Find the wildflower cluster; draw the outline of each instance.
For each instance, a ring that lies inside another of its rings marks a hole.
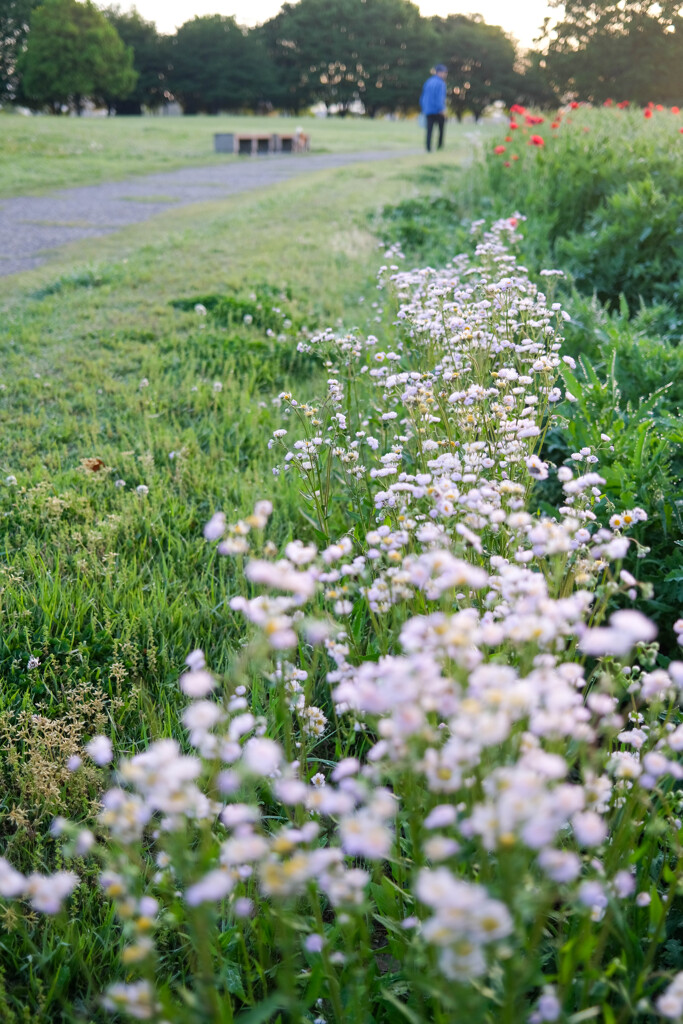
[[[167,738],[120,762],[114,784],[103,796],[97,840],[65,825],[70,844],[102,860],[101,887],[114,904],[126,940],[122,976],[106,992],[103,1006],[142,1020],[184,1020],[183,995],[158,977],[157,928],[188,935],[198,953],[192,998],[208,1020],[226,1020],[222,1006],[254,1005],[274,991],[305,1020],[314,991],[320,1020],[347,1020],[349,1007],[373,999],[380,950],[400,967],[395,1003],[404,1001],[408,1020],[446,1020],[466,1007],[481,1022],[502,1007],[508,1020],[567,1020],[603,1000],[627,1012],[632,993],[669,1018],[682,1003],[677,980],[664,993],[656,956],[666,936],[664,911],[653,917],[647,904],[665,908],[681,882],[680,811],[683,663],[658,664],[655,628],[635,607],[639,583],[619,565],[631,542],[625,527],[647,515],[641,508],[603,514],[598,452],[585,451],[557,469],[543,457],[543,441],[563,392],[560,380],[563,311],[540,291],[510,252],[520,217],[502,220],[483,236],[473,260],[459,256],[444,271],[383,269],[381,285],[397,297],[395,336],[383,350],[378,339],[326,333],[305,342],[325,351],[329,372],[326,394],[315,404],[281,394],[287,424],[270,440],[283,476],[297,476],[314,533],[278,547],[266,537],[273,504],[264,500],[233,526],[217,511],[204,533],[228,557],[249,556],[230,610],[250,622],[254,637],[227,680],[215,677],[195,650],[180,680],[189,753]],[[553,518],[530,513],[530,499],[536,483],[555,476],[564,499]],[[2,895],[31,898],[29,884],[3,865]],[[217,950],[229,950],[241,973],[241,985],[227,985]],[[100,765],[112,755],[103,738],[87,748]]]
[[[520,158],[518,140],[520,135],[526,141],[526,145],[542,149],[561,127],[563,123],[572,124],[572,113],[580,108],[590,108],[590,104],[572,101],[556,112],[551,121],[550,128],[553,134],[549,137],[531,132],[533,128],[544,124],[546,119],[540,115],[532,113],[520,104],[513,104],[510,109],[510,117],[504,142],[495,144],[492,151],[496,156],[505,157],[502,164],[506,168],[511,168]],[[649,121],[657,113],[666,112],[666,108],[661,104],[649,102],[643,111],[644,118]],[[630,104],[626,100],[615,104],[609,99],[603,103],[603,108],[615,107],[617,112],[627,109]],[[670,114],[676,117],[680,114],[680,108],[674,105],[669,108]],[[584,125],[583,132],[587,133],[590,129]],[[677,127],[678,132],[683,134],[683,127]]]

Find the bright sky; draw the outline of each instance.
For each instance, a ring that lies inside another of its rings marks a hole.
[[[134,5],[143,18],[156,23],[160,33],[171,33],[179,26],[196,15],[218,14],[234,16],[239,23],[251,26],[265,21],[276,14],[281,6],[280,0],[134,0],[119,0],[122,10],[130,10]],[[480,13],[487,23],[501,26],[518,40],[523,47],[530,47],[546,16],[557,17],[557,12],[552,11],[546,0],[525,0],[521,4],[506,0],[416,0],[421,11],[424,16]]]

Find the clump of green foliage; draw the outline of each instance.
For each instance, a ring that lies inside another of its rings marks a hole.
[[[555,288],[572,318],[565,326],[565,353],[579,361],[569,390],[579,401],[562,405],[563,426],[547,436],[547,455],[559,463],[572,452],[599,441],[602,432],[615,440],[601,467],[610,501],[622,500],[625,493],[653,511],[643,539],[648,552],[629,567],[653,586],[654,595],[646,610],[663,625],[683,601],[683,432],[680,419],[683,394],[683,293],[680,276],[683,247],[683,169],[679,157],[681,116],[664,109],[644,118],[642,111],[614,109],[595,111],[580,107],[539,126],[524,125],[524,115],[511,117],[518,126],[494,142],[485,156],[470,169],[432,169],[432,179],[421,195],[384,208],[381,221],[383,237],[402,248],[409,261],[442,265],[459,252],[472,252],[477,238],[471,227],[483,218],[522,215],[520,254],[532,266],[559,267],[567,276],[559,284],[546,278],[544,288]],[[530,145],[531,132],[540,132],[544,145]],[[548,488],[539,488],[539,501],[547,508]]]
[[[441,183],[427,194],[385,210],[386,236],[404,245],[422,259],[443,250],[445,238],[450,238],[450,255],[466,240],[470,222],[482,217],[503,216],[519,211],[528,218],[523,253],[536,266],[560,265],[571,274],[578,291],[596,297],[612,311],[619,309],[622,295],[633,313],[644,304],[666,304],[669,309],[667,336],[679,337],[683,331],[683,296],[679,273],[683,251],[683,171],[680,158],[682,118],[676,113],[660,110],[647,120],[641,112],[615,109],[599,111],[579,109],[554,122],[552,131],[546,125],[525,127],[523,123],[491,143],[487,155],[468,171],[445,170]],[[531,131],[541,131],[544,145],[530,145]]]

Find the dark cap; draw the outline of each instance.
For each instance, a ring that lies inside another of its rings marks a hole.
[[[442,64],[437,64],[435,68],[436,73],[443,72],[447,72],[448,70],[446,65]]]

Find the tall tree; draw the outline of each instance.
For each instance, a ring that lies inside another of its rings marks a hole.
[[[133,68],[133,55],[101,12],[88,0],[84,4],[73,0],[47,0],[32,12],[27,45],[17,64],[22,76],[22,90],[31,103],[38,108],[47,106],[53,113],[60,113],[64,105],[72,107],[80,116],[86,99],[106,94],[124,96],[134,88],[137,76]]]
[[[143,107],[154,110],[163,104],[167,96],[168,84],[167,80],[169,55],[167,38],[160,36],[154,23],[144,20],[135,8],[128,12],[122,12],[119,6],[112,6],[103,10],[104,15],[117,32],[126,46],[133,50],[133,65],[138,76],[136,86],[126,97],[110,96],[106,97],[108,104],[118,114],[141,115]]]
[[[520,61],[522,69],[518,79],[516,102],[527,106],[544,108],[557,107],[558,101],[558,95],[551,81],[547,65],[546,55],[538,51],[528,51]]]
[[[439,40],[441,59],[448,67],[448,93],[451,106],[459,121],[467,110],[478,120],[486,107],[497,99],[509,103],[514,102],[520,87],[520,77],[515,69],[516,49],[513,42],[500,27],[486,24],[480,15],[451,15],[446,18],[433,18],[432,22]]]
[[[41,0],[0,0],[0,103],[14,100],[18,97],[19,85],[19,75],[17,71],[17,61],[23,51],[28,33],[31,13]]]
[[[410,106],[416,102],[426,66],[430,63],[427,27],[415,5],[407,0],[300,0],[296,4],[286,3],[278,15],[262,28],[279,77],[280,89],[279,102],[296,110],[316,100],[347,110],[353,100],[361,100],[370,113]]]
[[[288,6],[286,3],[277,15],[258,28],[254,30],[260,37],[273,73],[273,81],[271,91],[271,100],[275,106],[297,113],[313,103],[316,97],[314,73],[309,66],[304,66],[294,31],[288,21]]]
[[[169,80],[172,91],[188,114],[203,112],[214,114],[222,110],[254,109],[269,99],[272,77],[261,35],[239,26],[233,17],[214,15],[194,19],[183,24],[170,41],[170,57]]]
[[[273,55],[276,67],[286,74],[285,91],[304,105],[319,99],[328,105],[337,104],[344,110],[359,96],[365,86],[366,72],[361,63],[359,49],[362,28],[359,29],[357,14],[362,0],[301,0],[297,4],[285,3],[275,21],[277,25],[276,49]]]
[[[548,34],[547,61],[550,74],[557,88],[579,99],[601,102],[608,98],[627,99],[643,104],[653,99],[679,101],[683,96],[683,18],[679,0],[604,0],[562,0],[563,17]],[[553,6],[560,6],[560,0],[550,0]]]
[[[372,115],[380,111],[407,110],[417,104],[423,82],[432,62],[435,43],[428,21],[421,18],[418,7],[407,0],[364,0],[359,11],[362,25],[360,59],[367,74],[361,94],[361,98],[367,112]]]

